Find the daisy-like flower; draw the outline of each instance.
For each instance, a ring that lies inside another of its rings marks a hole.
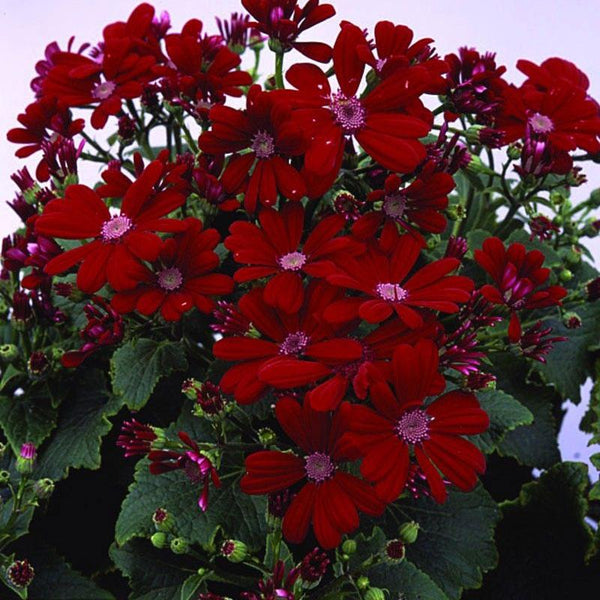
[[[544,308],[561,304],[561,299],[566,296],[567,290],[561,286],[542,287],[549,277],[551,269],[542,267],[545,258],[543,253],[538,250],[528,251],[521,243],[513,243],[507,249],[499,238],[492,237],[485,240],[481,249],[475,250],[474,257],[477,262],[493,279],[496,285],[484,285],[481,289],[482,295],[492,303],[506,306],[511,314],[508,332],[510,341],[515,342],[521,338],[521,326],[517,311],[524,309]]]
[[[395,174],[389,175],[385,181],[384,188],[375,190],[369,194],[368,200],[374,203],[381,203],[380,210],[368,212],[360,218],[352,227],[352,233],[361,239],[367,239],[373,237],[382,223],[400,226],[405,229],[412,230],[414,225],[427,232],[438,233],[443,232],[446,226],[446,218],[442,213],[448,205],[448,194],[455,188],[453,177],[447,173],[436,171],[434,162],[429,162],[417,178],[410,185],[403,187],[401,177]]]
[[[178,321],[184,313],[195,307],[202,312],[209,313],[215,306],[211,296],[231,293],[233,289],[233,281],[229,276],[212,272],[219,266],[219,256],[213,251],[220,239],[218,232],[214,229],[203,230],[201,220],[189,218],[182,221],[187,227],[186,231],[164,241],[157,259],[150,268],[143,265],[139,272],[139,284],[135,289],[117,293],[112,300],[112,305],[118,312],[127,313],[136,310],[145,315],[150,315],[160,309],[161,315],[168,321]]]
[[[259,86],[252,86],[248,92],[246,110],[238,110],[224,106],[216,106],[210,111],[211,129],[200,136],[199,146],[203,152],[215,155],[233,153],[221,177],[227,192],[244,192],[244,206],[248,212],[255,212],[258,201],[267,207],[275,204],[279,193],[291,200],[300,200],[306,193],[306,187],[302,176],[289,162],[290,158],[303,155],[306,149],[306,138],[290,107],[279,95],[261,90]]]
[[[354,25],[345,22],[334,46],[334,69],[340,90],[334,92],[325,73],[314,64],[295,64],[287,71],[286,78],[297,90],[284,92],[295,105],[297,121],[313,138],[306,155],[304,169],[310,196],[318,197],[329,189],[340,168],[347,139],[354,138],[367,154],[387,169],[402,173],[412,172],[425,157],[425,146],[418,140],[430,131],[431,113],[422,107],[418,97],[431,85],[431,74],[426,68],[418,66],[398,71],[359,97],[358,92],[365,66],[356,53],[356,47],[365,43],[362,31]]]
[[[349,237],[334,237],[344,228],[345,220],[339,215],[327,217],[316,225],[303,243],[305,212],[300,203],[288,203],[279,211],[266,208],[260,211],[258,218],[260,226],[238,220],[230,226],[230,234],[223,243],[232,253],[235,261],[249,266],[240,267],[234,274],[235,281],[241,283],[266,277],[270,278],[265,288],[264,297],[267,303],[288,313],[298,312],[302,301],[302,274],[321,278],[333,272],[331,261],[345,260],[346,256],[362,251],[362,247]]]
[[[257,452],[246,458],[246,474],[241,481],[241,490],[248,494],[267,494],[302,484],[283,517],[283,534],[289,542],[300,543],[305,539],[311,524],[319,545],[325,549],[335,548],[341,542],[341,535],[355,530],[359,524],[358,510],[374,516],[382,513],[384,506],[367,483],[339,468],[343,463],[357,459],[356,450],[341,439],[346,429],[341,413],[315,412],[306,400],[303,405],[290,398],[284,398],[276,404],[276,417],[284,431],[303,452],[303,456],[274,450]]]
[[[474,285],[471,278],[450,274],[458,268],[460,261],[455,258],[444,258],[430,263],[408,276],[419,256],[422,247],[421,241],[410,234],[392,237],[393,243],[382,244],[370,243],[365,253],[357,257],[348,257],[336,274],[328,276],[326,280],[335,285],[362,292],[360,296],[345,298],[331,304],[325,312],[325,318],[333,322],[349,321],[357,317],[371,323],[380,323],[396,313],[405,324],[412,328],[422,327],[423,321],[422,310],[435,310],[446,313],[458,312],[459,303],[467,302]]]
[[[181,221],[162,218],[183,204],[185,196],[172,189],[156,190],[165,170],[164,164],[157,160],[149,164],[125,193],[119,214],[113,215],[97,192],[84,185],[71,185],[66,188],[65,197],[52,200],[45,206],[43,214],[35,221],[35,231],[43,235],[72,240],[88,240],[80,246],[64,252],[47,263],[44,270],[50,275],[60,274],[81,262],[77,275],[77,286],[85,293],[95,293],[107,282],[116,290],[132,288],[137,285],[141,266],[139,260],[155,261],[161,248],[161,240],[154,232],[171,232],[184,230],[185,226]]]
[[[263,296],[263,288],[255,288],[239,300],[239,312],[250,321],[260,337],[245,335],[235,335],[218,340],[213,347],[214,356],[225,361],[237,363],[224,374],[220,382],[223,391],[234,396],[239,403],[247,404],[257,401],[269,385],[260,379],[261,369],[269,364],[278,373],[279,387],[291,388],[304,386],[329,374],[334,368],[359,359],[364,349],[358,341],[344,337],[347,326],[333,326],[324,321],[323,312],[330,303],[341,296],[342,291],[322,281],[312,281],[302,295],[302,306],[298,312],[291,314],[275,309],[266,303]],[[298,358],[292,368],[288,368],[286,360],[292,357]]]
[[[423,340],[413,346],[399,345],[394,353],[389,372],[383,377],[376,374],[370,388],[370,397],[375,409],[360,405],[342,404],[342,414],[349,420],[347,439],[359,449],[363,457],[361,473],[368,480],[374,482],[377,495],[385,502],[392,502],[400,496],[408,480],[411,458],[415,458],[427,479],[433,498],[440,503],[445,501],[448,493],[442,476],[464,491],[472,490],[477,481],[477,473],[485,472],[485,458],[477,447],[460,436],[483,433],[489,425],[489,419],[473,394],[455,391],[445,393],[426,406],[422,403],[427,396],[437,392],[435,382],[438,375],[438,349],[431,341]]]

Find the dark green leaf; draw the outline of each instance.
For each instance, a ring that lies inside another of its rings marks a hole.
[[[429,576],[420,570],[407,559],[398,564],[383,564],[375,566],[368,571],[368,576],[372,585],[389,591],[392,598],[402,598],[402,600],[448,600],[448,597]]]
[[[180,600],[195,600],[197,596],[198,589],[204,579],[204,576],[197,574],[193,574],[186,579],[181,588]]]
[[[130,341],[115,351],[111,360],[111,370],[113,386],[115,394],[123,396],[125,404],[132,410],[139,410],[146,404],[159,380],[169,375],[176,370],[185,370],[187,366],[187,361],[184,349],[181,344],[167,341],[160,342],[143,338],[136,341]]]

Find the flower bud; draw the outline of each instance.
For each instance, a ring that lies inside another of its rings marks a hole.
[[[521,155],[522,149],[521,145],[515,143],[511,143],[507,148],[507,155],[510,159],[514,160],[518,160],[519,159]]]
[[[414,521],[410,521],[402,524],[399,530],[399,536],[402,541],[406,544],[411,544],[415,542],[418,536],[419,528],[419,524]]]
[[[42,375],[47,370],[49,366],[49,362],[48,358],[44,352],[37,351],[32,353],[28,361],[28,365],[27,365],[29,374],[34,377],[38,377]]]
[[[369,586],[370,582],[367,576],[361,576],[357,579],[356,584],[359,590],[366,590]]]
[[[226,540],[222,545],[220,551],[221,555],[231,562],[234,563],[242,563],[248,556],[248,550],[246,544],[237,540]]]
[[[565,326],[569,329],[576,329],[582,326],[582,319],[577,313],[573,312],[568,312],[563,315],[563,322]]]
[[[567,253],[565,257],[565,262],[568,264],[573,266],[579,264],[581,261],[581,252],[577,246],[572,246]]]
[[[344,541],[342,545],[342,551],[347,554],[351,555],[355,553],[357,549],[357,543],[354,539],[349,539]]]
[[[0,486],[3,486],[7,484],[10,480],[10,474],[8,471],[4,470],[0,470]]]
[[[561,282],[565,283],[569,281],[573,278],[573,274],[571,270],[567,269],[563,269],[559,274],[559,278]]]
[[[566,198],[561,192],[557,191],[553,191],[550,195],[550,199],[552,203],[556,206],[561,206],[566,200]]]
[[[449,206],[446,212],[449,219],[453,221],[458,221],[463,220],[466,216],[466,210],[463,206],[459,204],[454,204],[456,205]]]
[[[54,490],[55,485],[52,479],[46,478],[42,478],[34,483],[33,490],[37,498],[41,499],[45,499],[49,498],[52,494]]]
[[[166,533],[162,531],[157,531],[151,536],[150,540],[153,546],[159,549],[163,549],[168,547],[169,543],[168,538]]]
[[[1,442],[0,443],[0,460],[3,458],[5,453],[7,449],[7,445],[5,443]]]
[[[152,516],[152,520],[154,524],[156,530],[162,532],[167,532],[172,530],[174,522],[172,515],[164,508],[157,508]]]
[[[33,471],[34,465],[37,454],[36,448],[34,444],[30,442],[27,442],[22,445],[19,457],[17,457],[16,466],[16,471],[23,475],[30,475]]]
[[[387,542],[385,548],[385,559],[389,562],[397,563],[403,560],[405,556],[405,544],[402,540],[398,539],[394,539]]]
[[[9,566],[6,571],[6,578],[8,579],[12,586],[19,589],[28,587],[32,582],[35,573],[33,568],[27,559],[23,560],[16,560],[11,564]]]
[[[385,592],[380,588],[371,587],[373,588],[369,588],[364,596],[364,600],[385,600]]]
[[[19,355],[19,351],[16,345],[12,344],[2,344],[0,347],[0,360],[4,363],[10,363],[14,361]]]
[[[189,541],[184,538],[178,537],[171,540],[170,547],[172,552],[176,554],[184,554],[188,552],[190,547]]]
[[[277,441],[277,437],[275,433],[272,429],[268,428],[262,428],[258,430],[258,438],[260,443],[264,446],[269,446],[273,444]]]

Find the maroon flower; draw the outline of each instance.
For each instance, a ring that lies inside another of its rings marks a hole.
[[[35,573],[34,569],[27,559],[22,560],[16,560],[11,563],[6,570],[6,577],[14,587],[20,589],[25,588],[30,585],[34,577]]]
[[[538,361],[543,363],[547,362],[545,356],[551,351],[555,343],[560,342],[567,341],[568,337],[560,336],[548,337],[552,332],[552,327],[544,327],[540,320],[531,327],[525,330],[518,341],[518,344],[524,356]]]
[[[307,583],[313,583],[319,581],[324,576],[331,561],[326,554],[320,548],[316,547],[302,559],[300,566],[300,578]]]
[[[153,442],[160,438],[158,434],[159,430],[149,425],[141,423],[134,418],[129,421],[124,421],[121,428],[121,432],[117,440],[116,445],[124,449],[126,458],[131,456],[140,455],[146,456],[153,448]]]

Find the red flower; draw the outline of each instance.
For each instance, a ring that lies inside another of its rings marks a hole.
[[[404,173],[413,171],[425,157],[425,148],[418,139],[429,133],[431,113],[423,108],[418,98],[431,84],[431,76],[428,70],[418,66],[398,71],[360,97],[356,96],[365,66],[356,53],[356,47],[364,43],[364,35],[358,27],[345,22],[334,46],[334,69],[341,90],[333,94],[326,74],[314,64],[295,64],[287,72],[286,78],[299,92],[285,92],[297,106],[296,120],[313,138],[305,157],[305,168],[310,196],[316,197],[326,192],[337,175],[342,161],[346,139],[352,136],[372,158],[389,170]]]
[[[202,222],[196,219],[190,218],[183,221],[187,228],[185,232],[164,241],[157,260],[151,269],[143,265],[137,276],[140,283],[135,289],[117,293],[112,300],[113,307],[123,314],[135,310],[148,316],[160,309],[163,318],[168,321],[175,321],[194,306],[202,312],[208,313],[215,307],[214,302],[209,296],[227,294],[233,290],[233,281],[229,276],[218,273],[211,273],[219,266],[219,258],[214,249],[220,240],[218,232],[214,229],[202,230]]]
[[[245,192],[244,204],[247,211],[255,212],[257,201],[266,206],[276,204],[278,192],[292,200],[300,200],[306,193],[306,186],[300,174],[288,161],[291,157],[301,156],[306,150],[305,137],[291,110],[278,95],[260,90],[260,86],[252,86],[248,93],[246,110],[236,110],[230,107],[216,106],[210,112],[211,130],[201,135],[198,145],[205,153],[216,155],[233,153],[221,177],[227,192]]]
[[[220,359],[237,363],[224,374],[220,384],[223,391],[233,395],[238,402],[245,404],[257,401],[268,385],[260,379],[260,370],[267,365],[274,365],[274,369],[279,369],[279,380],[286,378],[288,388],[303,386],[329,374],[334,366],[357,360],[362,356],[362,347],[359,342],[342,336],[346,332],[344,327],[330,325],[323,320],[323,312],[332,301],[340,297],[341,291],[321,281],[312,281],[302,296],[302,305],[299,311],[293,314],[287,314],[266,304],[263,295],[263,288],[255,288],[239,300],[239,312],[250,321],[254,329],[260,334],[261,338],[238,335],[224,338],[214,343],[213,354]],[[292,369],[286,368],[286,359],[292,357],[300,358]]]
[[[297,42],[296,38],[304,31],[318,24],[335,15],[335,8],[329,4],[319,4],[319,0],[308,0],[302,9],[297,6],[297,0],[242,0],[242,5],[256,21],[248,23],[248,27],[253,27],[269,36],[279,47],[280,51],[284,52],[293,48],[313,60],[321,62],[328,62],[331,58],[331,48],[326,44],[319,42]]]
[[[166,166],[158,160],[149,164],[124,195],[119,215],[113,215],[97,192],[83,185],[71,185],[65,189],[65,198],[54,199],[46,205],[43,213],[35,222],[35,232],[58,238],[80,240],[93,239],[52,259],[45,267],[46,274],[54,275],[63,272],[81,262],[77,275],[77,285],[83,292],[94,293],[107,282],[116,290],[128,289],[137,285],[141,267],[139,259],[150,261],[156,260],[161,247],[161,241],[154,231],[181,231],[186,226],[178,220],[160,218],[184,204],[185,196],[171,189],[157,190]]]
[[[382,223],[391,224],[395,230],[397,224],[408,230],[412,230],[411,223],[415,224],[423,230],[428,232],[439,233],[443,232],[446,226],[446,218],[442,213],[448,205],[448,195],[455,186],[452,176],[443,172],[435,172],[435,164],[431,161],[417,178],[408,186],[402,189],[402,178],[395,174],[389,175],[385,181],[384,188],[371,192],[367,198],[372,202],[382,202],[380,210],[370,212],[359,218],[352,228],[352,233],[361,239],[367,239],[373,237]]]
[[[517,68],[528,77],[525,84],[530,84],[543,91],[549,90],[559,84],[565,87],[575,87],[587,93],[589,86],[589,78],[574,64],[561,58],[553,57],[545,60],[539,66],[527,60],[522,59],[517,62]]]
[[[464,491],[472,489],[477,481],[477,474],[485,472],[485,457],[475,446],[459,436],[483,433],[489,425],[489,419],[473,394],[455,391],[444,394],[426,406],[422,405],[424,398],[433,393],[438,393],[438,349],[431,341],[423,340],[415,346],[399,345],[394,353],[389,374],[384,378],[376,375],[370,387],[370,398],[376,410],[360,405],[342,404],[342,413],[349,421],[348,440],[358,447],[364,458],[361,465],[361,472],[366,479],[374,482],[377,495],[385,502],[392,502],[398,498],[407,483],[412,452],[426,477],[435,500],[440,503],[445,501],[448,493],[440,472],[451,482]]]
[[[538,290],[548,279],[551,269],[541,267],[545,258],[543,253],[537,250],[527,251],[521,243],[513,243],[506,250],[500,238],[492,237],[484,241],[482,249],[474,251],[474,259],[490,274],[497,286],[485,285],[481,288],[482,295],[490,302],[507,306],[512,313],[508,332],[510,341],[517,341],[521,336],[521,326],[516,310],[542,308],[561,304],[561,299],[568,293],[562,286],[549,286]]]
[[[414,329],[423,325],[422,309],[435,310],[446,313],[458,312],[458,303],[467,302],[474,285],[471,278],[449,274],[457,269],[461,261],[454,258],[444,258],[428,264],[407,278],[418,258],[422,246],[420,241],[408,233],[395,238],[390,250],[383,249],[383,244],[370,243],[364,255],[347,258],[337,273],[326,278],[331,283],[345,288],[362,291],[364,295],[333,302],[325,312],[325,318],[333,322],[348,321],[358,316],[371,323],[378,323],[388,318],[395,312],[406,325]]]
[[[341,463],[357,459],[353,448],[342,441],[345,425],[339,412],[333,414],[313,411],[306,400],[302,406],[290,397],[279,401],[276,406],[276,416],[283,430],[304,453],[303,457],[281,451],[261,451],[248,456],[246,460],[246,474],[241,481],[241,490],[248,494],[267,494],[288,488],[302,482],[302,486],[288,508],[283,519],[283,534],[290,542],[301,543],[306,536],[311,522],[319,545],[327,550],[339,545],[342,534],[354,531],[359,525],[358,510],[374,516],[382,513],[384,506],[375,496],[370,486],[363,481],[339,468]]]
[[[236,221],[230,227],[231,235],[225,239],[225,246],[232,251],[235,262],[251,265],[239,268],[234,275],[235,282],[241,283],[267,277],[271,277],[265,288],[264,299],[268,304],[288,313],[298,312],[302,302],[302,273],[315,277],[323,277],[333,272],[333,267],[329,261],[342,260],[350,253],[363,250],[350,237],[334,237],[343,229],[345,222],[344,218],[338,215],[325,218],[316,225],[302,245],[301,241],[304,229],[305,211],[301,204],[285,204],[280,212],[268,208],[261,210],[258,217],[261,227],[242,221]]]
[[[165,39],[167,53],[170,59],[170,64],[156,67],[155,72],[165,78],[162,83],[163,93],[175,99],[179,94],[193,101],[192,110],[199,114],[209,109],[212,104],[224,102],[226,95],[238,97],[242,95],[241,86],[251,85],[252,79],[248,72],[237,69],[241,61],[240,57],[226,46],[218,36],[202,36],[203,23],[196,19],[186,22],[180,34],[168,34]]]

